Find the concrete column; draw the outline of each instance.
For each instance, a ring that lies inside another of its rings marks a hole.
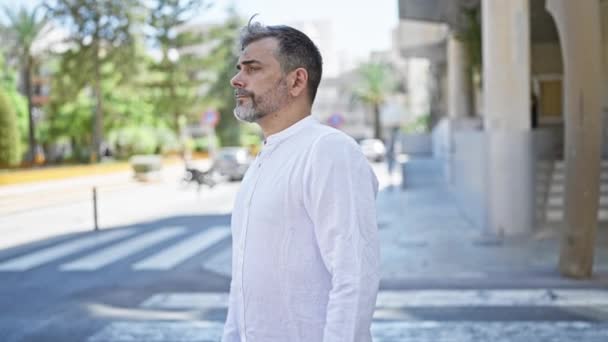
[[[603,145],[602,158],[604,159],[608,158],[608,0],[600,1],[601,12],[600,17],[602,34],[601,32],[602,50],[603,61],[602,66],[603,100]]]
[[[531,233],[534,221],[534,188],[533,177],[534,165],[532,135],[530,128],[530,50],[529,7],[528,0],[511,0],[507,1],[483,0],[482,4],[483,68],[483,107],[484,122],[487,138],[487,166],[486,170],[488,205],[487,227],[490,233],[500,235],[515,235]]]
[[[548,0],[546,4],[548,10],[554,18],[559,33],[564,65],[565,135],[566,180],[565,187],[565,223],[562,238],[559,267],[562,274],[578,278],[586,278],[591,276],[594,256],[594,244],[597,227],[597,216],[599,201],[599,192],[602,119],[601,110],[601,34],[599,0],[572,1],[568,0]]]
[[[457,118],[472,115],[471,110],[471,103],[472,99],[471,92],[471,83],[468,68],[468,57],[465,46],[462,42],[458,40],[452,35],[448,38],[447,49],[447,60],[448,78],[447,76],[448,90],[447,98],[448,106],[447,110],[449,118]]]

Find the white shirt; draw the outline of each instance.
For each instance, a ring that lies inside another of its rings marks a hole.
[[[375,204],[378,182],[370,166],[355,141],[341,132],[319,123],[309,116],[284,130],[268,137],[259,155],[246,173],[235,203],[231,221],[233,248],[232,275],[228,314],[222,342],[371,342],[370,326],[379,284],[379,250]]]

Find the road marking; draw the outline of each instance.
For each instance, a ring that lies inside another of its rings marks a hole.
[[[216,226],[208,229],[171,247],[164,250],[133,265],[133,269],[138,270],[168,270],[210,247],[230,235],[229,227],[223,226]]]
[[[133,233],[133,231],[122,230],[120,231],[114,231],[98,233],[66,242],[50,247],[9,260],[0,264],[0,271],[25,271],[33,268],[56,260],[68,255],[78,252],[96,245],[119,239]]]
[[[104,328],[99,332],[88,339],[87,342],[160,342],[204,342],[219,341],[222,337],[224,322],[214,321],[174,321],[170,322],[164,321],[150,322],[122,321],[112,323]]]
[[[373,322],[371,329],[374,342],[392,342],[396,341],[405,342],[453,342],[476,341],[509,342],[554,341],[577,341],[596,342],[605,341],[608,336],[608,323],[593,323],[576,321],[566,322],[549,322],[545,321],[537,322],[516,321],[512,322],[477,322],[473,321],[455,322],[422,321],[416,322],[401,322]]]
[[[141,307],[153,309],[189,309],[223,308],[227,307],[229,293],[222,292],[218,293],[206,293],[196,292],[194,293],[164,293],[156,294],[145,301],[139,306]]]
[[[202,262],[202,266],[206,269],[227,277],[231,277],[231,272],[232,248],[226,248],[220,251],[219,251]]]
[[[404,316],[405,320],[376,320],[381,316],[376,314],[371,329],[374,342],[450,342],[473,341],[512,342],[547,341],[559,340],[568,341],[603,342],[608,340],[608,322],[567,321],[417,321],[415,316]],[[608,290],[574,289],[557,290],[545,289],[517,289],[515,290],[424,290],[380,291],[377,299],[376,312],[393,309],[406,310],[411,307],[475,306],[479,307],[496,306],[510,307],[521,306],[604,306],[608,304]],[[217,341],[221,339],[225,317],[221,317],[216,320],[157,320],[151,321],[122,320],[113,322],[88,339],[87,342],[132,342],[141,341],[154,342],[177,341],[184,342]],[[181,310],[189,312],[190,317],[203,317],[192,312],[211,309],[226,309],[228,301],[228,293],[158,293],[142,303],[139,308],[159,312],[177,312]]]
[[[543,289],[517,289],[513,290],[414,290],[392,291],[380,291],[376,303],[377,307],[390,308],[413,307],[443,307],[464,306],[468,307],[475,306],[485,307],[490,306],[595,306],[608,305],[608,291],[604,290],[580,289],[565,289],[561,290]]]
[[[61,265],[59,270],[66,271],[92,271],[103,267],[120,259],[128,256],[159,242],[180,234],[184,232],[184,227],[168,227],[160,230],[157,230],[128,240],[113,246],[104,249],[96,253],[91,254],[73,262]]]
[[[379,291],[375,307],[385,309],[419,307],[486,307],[490,306],[501,307],[507,307],[528,306],[533,307],[542,306],[549,307],[582,306],[592,307],[601,306],[608,306],[608,290],[578,289],[517,289],[513,290],[405,290],[393,291],[387,290]],[[217,293],[188,292],[184,293],[158,293],[142,303],[142,307],[158,309],[199,309],[212,307],[217,308],[223,308],[227,306],[228,293]]]
[[[527,322],[523,321],[507,322],[476,322],[472,321],[452,322],[426,321],[399,321],[397,322],[373,322],[371,328],[374,342],[448,342],[481,341],[504,342],[557,341],[569,341],[604,342],[608,336],[608,324],[575,321],[569,322]],[[160,342],[173,341],[186,342],[219,341],[222,336],[224,321],[207,321],[197,320],[195,321],[161,321],[151,322],[123,321],[111,323],[96,334],[89,338],[87,342],[137,342],[141,341],[152,342]]]

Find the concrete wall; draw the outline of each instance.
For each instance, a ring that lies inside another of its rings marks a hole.
[[[402,153],[413,155],[432,155],[432,140],[430,134],[403,134],[401,137],[401,149]]]
[[[489,229],[488,217],[489,213],[488,166],[488,149],[490,145],[487,133],[480,131],[457,131],[452,133],[454,146],[450,166],[451,178],[450,187],[464,215],[479,229]],[[529,202],[534,203],[534,184],[524,185],[529,191]],[[521,149],[514,148],[513,153],[519,156],[513,160],[526,158],[526,155],[519,155]],[[524,137],[529,133],[516,132]],[[503,168],[502,172],[512,172]]]
[[[453,152],[450,159],[446,158],[441,160],[448,163],[451,176],[449,181],[450,187],[464,215],[477,227],[482,229],[486,227],[487,203],[487,153],[486,149],[488,145],[486,132],[469,130],[452,132]],[[532,135],[535,160],[551,160],[556,158],[556,150],[562,149],[561,138],[563,132],[561,127],[555,126],[534,131]],[[531,189],[530,196],[534,195]],[[438,156],[445,156],[443,153]]]
[[[604,129],[603,136],[602,156],[604,159],[608,158],[608,0],[603,0],[601,3],[601,20],[602,38],[603,76],[603,125]]]
[[[556,125],[552,126],[547,126],[541,127],[533,131],[533,143],[536,158],[540,160],[548,160],[563,159],[563,143],[564,131],[562,125]]]
[[[563,64],[560,47],[558,43],[539,43],[531,45],[531,71],[532,75],[545,74],[563,74]]]
[[[486,175],[486,134],[482,131],[469,131],[465,132],[453,132],[453,152],[450,164],[452,179],[450,186],[464,215],[477,227],[482,229],[486,227],[487,204]]]

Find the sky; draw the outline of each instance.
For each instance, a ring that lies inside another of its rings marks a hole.
[[[337,51],[346,51],[354,57],[365,57],[372,51],[389,49],[391,42],[391,33],[398,23],[398,0],[392,0],[302,0],[298,1],[282,0],[235,0],[221,2],[228,3],[233,2],[241,15],[246,18],[259,12],[257,19],[265,24],[286,24],[294,22],[321,20],[330,22],[332,27],[334,44]]]
[[[389,49],[391,42],[391,33],[398,23],[398,0],[302,0],[298,1],[286,0],[215,0],[211,10],[200,14],[196,20],[204,22],[218,22],[225,18],[225,9],[233,5],[239,14],[245,18],[257,13],[257,20],[267,25],[320,20],[330,22],[334,48],[337,52],[345,54],[354,59],[359,59],[367,57],[371,51],[385,50]],[[0,5],[11,7],[21,3],[29,7],[33,6],[41,2],[41,0],[0,0]]]

